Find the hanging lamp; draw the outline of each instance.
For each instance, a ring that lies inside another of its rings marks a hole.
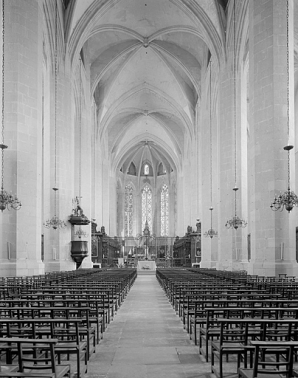
[[[210,195],[211,205],[209,209],[210,210],[211,222],[211,228],[207,231],[204,234],[205,237],[210,237],[212,240],[212,238],[217,236],[218,235],[217,231],[214,230],[212,226],[212,219],[213,221],[212,213],[213,209],[212,202],[212,188],[213,184],[212,179],[213,174],[212,165],[212,119],[211,102],[212,104],[211,97],[211,92],[212,72],[212,59],[210,59],[210,70],[209,97],[209,115],[210,135]]]
[[[234,174],[235,178],[235,185],[233,189],[235,197],[234,198],[234,202],[235,214],[231,219],[226,222],[225,226],[227,229],[234,228],[236,231],[239,227],[242,228],[246,227],[247,222],[241,219],[237,215],[237,192],[239,188],[237,186],[237,136],[236,113],[236,23],[235,19],[236,13],[235,15],[236,0],[234,0],[233,16],[234,20],[234,60],[233,64],[234,74],[234,89],[233,93],[234,109],[234,139],[235,144],[234,148],[235,156],[234,166],[235,170]]]
[[[4,152],[7,147],[4,141],[4,134],[5,114],[4,110],[5,100],[4,95],[5,97],[5,87],[4,89],[5,81],[5,23],[4,25],[5,19],[5,15],[4,0],[2,0],[2,128],[0,150],[1,148],[1,180],[0,203],[0,209],[2,212],[6,209],[11,210],[9,209],[19,210],[23,204],[18,200],[17,196],[4,190]]]
[[[284,150],[287,151],[288,157],[287,155],[288,178],[288,188],[285,192],[275,196],[273,201],[269,207],[274,211],[278,210],[283,211],[284,208],[290,213],[294,206],[298,206],[298,198],[296,194],[290,189],[290,152],[293,148],[293,145],[288,144],[288,145],[284,147]],[[289,1],[287,0],[287,59],[287,127],[288,141],[290,136],[290,131],[289,108],[289,24]]]
[[[57,216],[57,194],[58,190],[57,183],[57,85],[58,63],[57,45],[58,23],[58,9],[57,0],[56,0],[55,21],[55,94],[54,117],[54,175],[55,185],[52,189],[54,192],[54,207],[55,215],[50,219],[45,222],[44,225],[47,228],[53,228],[54,230],[59,229],[66,227],[66,223]]]

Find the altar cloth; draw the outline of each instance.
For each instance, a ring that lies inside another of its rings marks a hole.
[[[149,260],[145,260],[143,261],[138,261],[137,270],[147,270],[151,271],[156,270],[156,265],[155,261]]]

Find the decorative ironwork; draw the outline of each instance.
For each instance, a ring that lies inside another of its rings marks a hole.
[[[0,203],[0,209],[2,212],[6,209],[11,210],[9,209],[19,210],[23,204],[18,200],[17,196],[4,190],[4,151],[7,147],[4,142],[4,129],[5,121],[4,117],[5,113],[4,111],[5,101],[5,46],[5,15],[4,0],[2,0],[2,115],[1,119],[2,123],[2,143],[0,144],[1,152],[1,180]]]

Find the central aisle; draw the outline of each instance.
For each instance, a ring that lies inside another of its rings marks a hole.
[[[213,377],[210,373],[210,364],[202,361],[198,349],[190,340],[179,318],[175,313],[163,291],[157,281],[155,275],[139,275],[128,295],[114,319],[108,327],[103,339],[97,347],[97,351],[90,361],[86,378],[194,378]]]

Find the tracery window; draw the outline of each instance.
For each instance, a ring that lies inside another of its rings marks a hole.
[[[148,185],[146,184],[142,191],[142,231],[143,229],[144,231],[146,219],[147,220],[150,232],[151,234],[152,232],[152,191]]]
[[[169,191],[168,187],[165,183],[162,188],[161,195],[161,236],[168,236],[169,232]]]
[[[125,194],[124,215],[124,228],[125,236],[132,236],[133,232],[133,188],[131,184],[127,184],[125,187]]]

